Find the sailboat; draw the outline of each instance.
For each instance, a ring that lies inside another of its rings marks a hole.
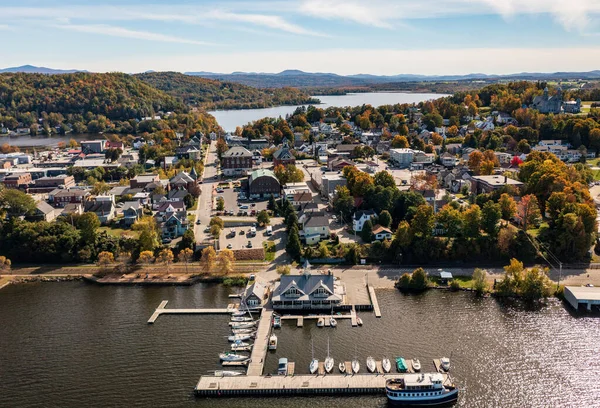
[[[232,329],[236,329],[251,328],[255,327],[256,323],[254,322],[231,322],[230,325]]]
[[[332,316],[330,319],[330,326],[332,327],[336,327],[337,325],[337,320]]]
[[[340,362],[338,367],[340,372],[341,373],[345,373],[346,371],[346,367],[344,362]]]
[[[388,357],[384,357],[382,361],[382,367],[385,373],[389,373],[391,370],[391,362]]]
[[[256,331],[252,328],[247,328],[249,329],[232,329],[232,333],[235,334],[247,334],[255,332]]]
[[[254,320],[250,317],[237,316],[233,316],[232,318],[231,316],[231,321],[234,322],[250,322]]]
[[[311,374],[314,374],[318,369],[318,360],[314,358],[314,343],[311,339],[311,342],[312,358],[309,366],[309,370]]]
[[[247,355],[239,354],[228,352],[224,352],[226,353],[220,353],[219,356],[220,360],[232,362],[233,361],[244,361],[248,359],[250,357]]]
[[[246,373],[242,371],[232,370],[218,370],[213,372],[216,377],[223,377],[238,376],[243,375]]]
[[[360,364],[358,359],[356,356],[356,345],[355,348],[355,356],[351,363],[352,372],[355,374],[359,372],[360,368]]]
[[[376,363],[373,357],[369,356],[366,362],[368,371],[372,373],[376,371]]]
[[[334,359],[330,356],[329,345],[329,339],[328,337],[327,356],[324,363],[324,367],[326,372],[329,373],[333,370],[334,364]]]

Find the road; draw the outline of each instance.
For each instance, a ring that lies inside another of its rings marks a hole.
[[[217,159],[216,146],[216,142],[211,142],[209,148],[206,159],[201,187],[201,193],[198,199],[198,203],[196,213],[196,221],[200,219],[201,225],[194,223],[194,234],[198,243],[204,241],[208,234],[204,233],[204,230],[209,223],[211,218],[212,203],[214,190],[219,181],[213,177],[217,174],[217,166],[214,161]]]

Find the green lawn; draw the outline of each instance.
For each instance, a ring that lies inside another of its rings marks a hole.
[[[269,262],[273,262],[275,258],[276,250],[276,246],[274,242],[270,241],[267,241],[263,242],[263,247],[265,251],[265,261]]]
[[[139,235],[138,231],[134,231],[129,229],[116,228],[112,228],[107,226],[103,226],[98,228],[98,232],[106,232],[108,235],[116,237],[121,237],[124,233],[133,237],[137,239]]]
[[[472,288],[473,284],[473,279],[469,276],[454,276],[452,280],[458,282],[461,288],[468,289]],[[437,286],[442,286],[440,282],[440,278],[438,277],[429,277],[430,281]]]

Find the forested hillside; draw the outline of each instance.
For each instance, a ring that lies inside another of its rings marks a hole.
[[[233,82],[225,82],[172,72],[156,72],[135,75],[136,77],[154,87],[182,100],[188,104],[209,109],[230,109],[261,108],[282,105],[294,105],[319,102],[310,98],[310,94],[295,88],[259,89]]]

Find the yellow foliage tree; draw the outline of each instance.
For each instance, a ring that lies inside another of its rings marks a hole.
[[[218,271],[222,274],[225,275],[232,273],[234,269],[233,264],[235,260],[234,252],[228,249],[224,249],[218,254],[216,258]]]

